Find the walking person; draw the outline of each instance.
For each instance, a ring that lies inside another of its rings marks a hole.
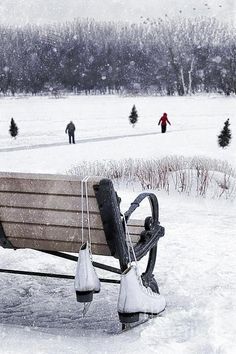
[[[75,143],[75,135],[74,137],[75,129],[76,129],[74,124],[71,120],[70,122],[66,127],[65,133],[68,133],[69,139],[69,141],[70,145],[72,141],[74,145]]]
[[[161,132],[164,133],[166,132],[167,122],[170,126],[171,124],[169,120],[168,121],[167,113],[163,113],[163,115],[160,119],[158,125],[162,124],[161,125]]]

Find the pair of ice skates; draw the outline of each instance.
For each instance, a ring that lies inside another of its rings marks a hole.
[[[141,278],[138,274],[136,267],[130,266],[121,276],[119,297],[118,300],[118,311],[120,322],[125,323],[130,323],[139,321],[139,315],[142,314],[157,315],[165,309],[166,303],[165,298],[157,293],[153,292],[150,288],[146,288],[143,284]],[[75,280],[75,287],[77,300],[78,302],[89,303],[92,301],[94,293],[98,293],[100,290],[100,282],[98,277],[92,264],[88,243],[84,243],[80,250],[78,259]]]

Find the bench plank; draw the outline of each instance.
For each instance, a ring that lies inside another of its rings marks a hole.
[[[15,208],[7,207],[0,207],[0,218],[1,222],[8,221],[24,223],[31,223],[51,225],[80,227],[82,223],[82,213],[78,212],[49,210],[45,209]],[[95,214],[90,213],[90,224],[91,228],[99,229],[103,229],[103,225],[102,223],[100,214]],[[84,220],[83,218],[84,227],[88,227],[87,215],[84,214]]]
[[[19,238],[34,239],[43,239],[59,241],[82,242],[82,232],[81,228],[66,227],[58,226],[45,226],[33,224],[8,223],[4,222],[3,225],[4,230],[7,237]],[[93,243],[99,243],[106,244],[106,239],[105,234],[103,230],[98,230],[90,229],[90,236]],[[138,241],[141,228],[139,226],[134,228],[129,228],[130,235],[133,242],[135,243]],[[84,241],[88,240],[88,229],[84,229]]]
[[[59,241],[55,242],[55,241],[29,239],[9,238],[9,240],[15,248],[29,248],[39,250],[57,251],[62,252],[70,252],[75,253],[79,252],[82,243],[63,241]],[[92,244],[92,253],[95,255],[107,255],[107,256],[111,255],[108,245],[98,244]]]
[[[73,211],[81,211],[82,207],[81,202],[82,197],[78,196],[64,195],[66,196],[43,194],[30,194],[20,193],[0,192],[0,206],[11,207],[28,207],[42,209],[70,210]],[[89,208],[89,212],[99,212],[98,208],[97,201],[94,197],[89,197],[89,202],[88,200]],[[86,210],[86,200],[84,196],[83,201],[83,205],[84,213]]]
[[[81,228],[70,227],[58,226],[49,226],[32,224],[20,223],[10,223],[2,222],[5,233],[8,237],[18,238],[35,239],[46,239],[52,241],[60,241],[81,242],[82,238],[82,232]],[[99,243],[106,244],[106,240],[105,235],[103,230],[97,230],[91,229],[90,232],[91,238],[93,243]],[[88,229],[84,229],[84,240],[88,240]]]
[[[78,177],[68,176],[42,175],[40,174],[31,175],[33,174],[10,173],[8,174],[0,173],[0,191],[5,191],[16,192],[48,194],[61,195],[68,195],[81,196],[81,178]],[[89,179],[88,184],[88,195],[95,196],[94,192],[93,185],[102,179],[98,177],[94,177]],[[85,195],[85,188],[84,193]]]

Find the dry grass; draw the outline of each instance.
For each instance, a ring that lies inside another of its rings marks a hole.
[[[236,172],[227,162],[215,159],[196,157],[190,158],[174,156],[171,156],[160,159],[152,159],[148,160],[140,159],[127,159],[119,161],[112,160],[99,162],[84,162],[74,167],[68,172],[71,174],[83,176],[94,175],[107,177],[111,179],[115,182],[122,183],[129,185],[139,182],[143,190],[150,189],[159,190],[163,190],[169,193],[173,190],[190,195],[215,198],[235,199],[236,193]]]

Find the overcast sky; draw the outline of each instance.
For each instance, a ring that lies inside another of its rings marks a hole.
[[[135,22],[140,21],[141,16],[145,17],[156,18],[165,16],[166,14],[171,17],[177,14],[181,16],[213,16],[223,21],[227,21],[236,23],[236,0],[0,0],[0,24],[11,24],[23,25],[29,23],[39,24],[48,23],[69,21],[75,18],[85,18],[89,17],[98,20],[106,21],[110,20],[115,21],[131,21]]]

